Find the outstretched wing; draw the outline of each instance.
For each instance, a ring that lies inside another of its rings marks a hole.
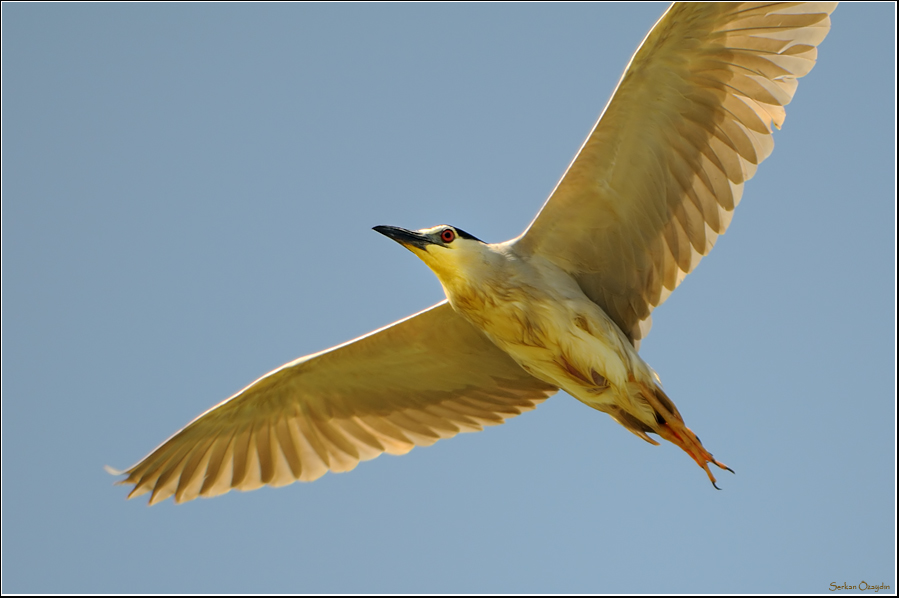
[[[818,44],[826,37],[835,3],[676,3],[663,15],[634,55],[602,116],[537,217],[515,242],[516,251],[524,255],[542,255],[575,276],[585,293],[600,306],[636,344],[648,332],[652,308],[660,305],[709,251],[727,228],[746,182],[773,149],[772,128],[781,126],[798,81],[814,67]]]
[[[177,502],[222,494],[232,489],[251,490],[266,484],[274,486],[316,479],[328,471],[350,471],[361,461],[371,459],[385,452],[402,455],[418,445],[428,445],[461,432],[477,431],[531,409],[558,390],[527,373],[444,302],[429,309],[332,349],[297,359],[260,378],[246,388],[198,417],[127,471],[128,477],[119,483],[135,485],[128,498],[152,491],[150,505],[174,495]]]

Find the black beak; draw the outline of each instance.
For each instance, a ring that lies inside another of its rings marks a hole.
[[[386,236],[407,247],[416,247],[425,251],[428,246],[435,243],[428,237],[417,232],[393,226],[376,226],[372,229]]]

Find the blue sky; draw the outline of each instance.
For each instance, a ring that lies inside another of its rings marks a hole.
[[[436,279],[419,260],[370,228],[381,223],[416,228],[450,222],[489,242],[519,234],[538,210],[601,111],[629,58],[665,5],[3,4],[3,197],[2,525],[3,592],[827,592],[831,583],[895,585],[895,14],[893,4],[846,4],[837,9],[814,71],[801,81],[773,154],[748,184],[728,234],[654,316],[654,329],[641,349],[693,430],[737,475],[719,475],[722,492],[675,446],[652,447],[563,393],[504,426],[361,464],[355,471],[304,484],[147,508],[144,499],[129,501],[102,466],[127,467],[200,412],[287,360],[332,346],[434,304],[443,297]]]

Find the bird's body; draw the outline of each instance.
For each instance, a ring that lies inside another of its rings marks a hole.
[[[618,327],[597,304],[586,296],[572,277],[548,260],[539,256],[527,259],[516,254],[514,243],[484,244],[468,241],[469,250],[481,259],[462,260],[464,271],[449,273],[452,269],[432,266],[442,284],[450,305],[528,372],[542,380],[563,389],[591,407],[607,412],[618,406],[641,416],[641,420],[654,420],[650,407],[632,400],[628,390],[629,381],[647,385],[655,385],[653,373]],[[430,265],[440,258],[428,256],[422,258]]]
[[[632,343],[611,318],[585,294],[572,276],[542,256],[518,254],[515,240],[489,245],[450,226],[444,225],[418,231],[410,231],[393,227],[374,227],[380,232],[398,241],[420,257],[436,274],[453,309],[531,375],[570,394],[588,406],[608,414],[630,431],[652,444],[658,444],[645,433],[656,433],[684,449],[707,473],[713,484],[716,480],[707,467],[708,462],[729,469],[713,458],[685,425],[675,406],[662,390],[658,376],[640,356]]]
[[[773,149],[772,132],[782,124],[798,80],[815,66],[818,44],[826,37],[835,3],[676,3],[663,15],[632,58],[610,102],[544,206],[523,234],[505,243],[488,244],[448,224],[414,231],[393,227],[374,227],[413,251],[436,273],[448,301],[350,342],[285,364],[195,419],[129,470],[123,483],[135,484],[129,497],[151,492],[151,505],[173,495],[178,502],[228,492],[316,479],[328,471],[346,471],[383,453],[399,454],[466,431],[476,431],[529,410],[561,388],[654,445],[650,432],[681,447],[715,480],[707,464],[728,469],[703,448],[662,388],[659,378],[637,353],[640,341],[649,331],[652,314],[724,234],[747,181]]]

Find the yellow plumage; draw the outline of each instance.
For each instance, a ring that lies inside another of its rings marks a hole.
[[[346,471],[382,453],[402,454],[414,447],[501,422],[533,407],[561,388],[612,417],[646,441],[653,432],[683,448],[713,477],[706,463],[719,464],[703,449],[636,350],[649,329],[651,311],[665,300],[725,232],[748,179],[773,149],[772,130],[781,126],[799,79],[814,67],[818,45],[828,33],[835,3],[676,3],[663,15],[634,55],[606,109],[539,214],[522,235],[505,243],[487,245],[450,226],[412,232],[385,226],[381,231],[414,250],[437,274],[450,300],[348,343],[286,364],[195,419],[128,471],[122,483],[135,485],[129,497],[151,492],[151,505],[173,495],[177,502],[239,490],[313,480],[330,471]]]

